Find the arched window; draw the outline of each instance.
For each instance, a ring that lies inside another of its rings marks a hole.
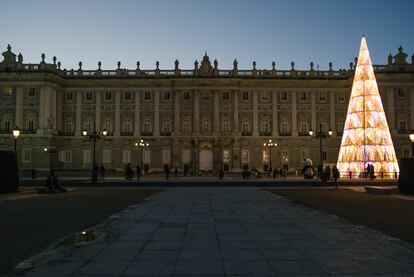
[[[202,125],[202,131],[205,132],[210,132],[210,120],[205,118],[204,120],[203,118]]]
[[[147,133],[152,132],[152,127],[151,120],[149,119],[144,119],[143,124],[143,132]]]
[[[321,131],[324,132],[328,131],[327,130],[327,123],[325,119],[321,119],[320,122]]]
[[[124,120],[122,127],[122,132],[132,132],[132,125],[130,120],[129,119],[125,119],[127,120]]]
[[[189,119],[187,118],[185,118],[184,120],[183,118],[182,127],[183,132],[187,133],[191,131],[191,124]]]
[[[112,132],[113,131],[113,127],[112,120],[113,119],[107,118],[104,120],[103,129],[104,129],[109,132]]]
[[[287,118],[282,118],[280,125],[280,133],[283,134],[287,134],[289,131],[289,124]]]
[[[84,122],[84,124],[83,128],[89,132],[93,131],[92,130],[92,122],[90,118],[86,118]],[[108,130],[107,128],[106,130]]]
[[[229,119],[228,118],[224,118],[222,122],[222,132],[227,133],[229,133],[231,131]]]
[[[261,121],[260,132],[270,132],[270,124],[268,119],[264,119]]]
[[[303,134],[307,134],[308,132],[308,123],[306,119],[302,119],[300,122],[300,132]]]
[[[250,132],[250,124],[248,119],[243,119],[242,124],[242,132],[245,133]]]
[[[72,118],[69,118],[65,120],[64,127],[65,132],[73,132],[74,130],[74,123]]]
[[[167,132],[165,133],[171,132],[171,123],[170,119],[164,119],[163,121],[162,128],[162,132]]]

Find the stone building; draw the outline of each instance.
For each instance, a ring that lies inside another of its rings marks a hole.
[[[195,61],[193,70],[180,69],[177,59],[173,70],[160,70],[158,61],[154,70],[142,70],[138,61],[136,69],[123,69],[119,61],[115,70],[103,70],[99,61],[97,70],[84,70],[80,61],[78,69],[64,70],[55,57],[48,64],[43,53],[39,64],[24,64],[22,55],[15,56],[9,45],[3,54],[4,60],[0,64],[0,149],[13,149],[12,129],[17,125],[22,131],[17,143],[17,149],[20,167],[24,169],[46,169],[49,165],[49,155],[42,150],[46,147],[54,147],[57,151],[54,163],[59,169],[88,169],[92,167],[93,141],[82,135],[84,129],[89,132],[106,130],[109,134],[96,142],[96,161],[109,169],[122,169],[124,164],[129,163],[133,166],[141,163],[146,170],[161,171],[165,165],[180,169],[210,171],[223,167],[226,171],[239,172],[244,168],[264,170],[268,167],[271,158],[272,167],[288,166],[289,170],[301,168],[305,157],[319,162],[319,141],[308,135],[308,130],[323,131],[334,130],[333,135],[323,141],[323,160],[327,163],[336,163],[353,79],[354,63],[350,64],[348,69],[334,70],[330,62],[328,71],[316,70],[312,62],[308,70],[298,70],[292,61],[290,70],[278,70],[274,61],[270,69],[257,69],[255,61],[249,70],[240,70],[236,59],[231,70],[220,69],[216,59],[212,64],[206,52],[201,62]],[[407,135],[414,127],[414,54],[409,64],[401,46],[395,56],[389,55],[387,65],[375,65],[374,69],[398,158],[410,155],[411,143]],[[263,146],[270,139],[277,143],[277,148]],[[138,147],[141,140],[150,146]]]

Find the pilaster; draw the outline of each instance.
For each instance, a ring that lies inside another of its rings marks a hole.
[[[135,92],[134,101],[134,109],[135,107],[134,114],[134,137],[139,137],[140,135],[140,92],[136,91],[138,92]]]
[[[330,96],[330,129],[335,132],[333,133],[336,134],[335,110],[335,92],[333,91],[331,91]]]
[[[193,127],[194,125],[193,131],[194,133],[198,133],[199,131],[199,116],[200,118],[199,111],[199,94],[196,90],[194,93],[194,106],[193,123]]]
[[[234,107],[233,110],[233,118],[234,124],[233,128],[235,135],[236,133],[236,136],[239,131],[239,125],[238,104],[238,92],[236,91],[234,91],[233,96]]]
[[[174,94],[174,130],[174,135],[179,135],[180,133],[180,93],[177,91],[175,91]]]
[[[316,93],[313,91],[311,91],[311,129],[314,131],[316,131]]]
[[[154,134],[152,135],[157,136],[161,135],[160,134],[159,125],[160,127],[160,104],[159,93],[160,92],[156,91],[154,93]]]
[[[259,135],[258,128],[258,101],[257,96],[258,98],[257,92],[253,92],[253,136],[257,136]]]
[[[17,87],[16,93],[15,112],[15,126],[10,126],[13,128],[16,126],[20,128],[24,128],[23,123],[23,88],[21,87]]]
[[[296,92],[292,92],[292,98],[291,96],[292,106],[292,136],[298,136],[297,125],[297,105],[296,96]]]
[[[277,137],[279,135],[278,130],[278,122],[277,105],[278,101],[277,94],[276,92],[272,92],[272,135],[273,137]]]
[[[80,136],[81,134],[82,127],[81,124],[81,110],[82,98],[82,94],[81,92],[77,92],[76,95],[76,114],[75,131],[75,136]]]
[[[120,136],[120,100],[121,94],[120,96],[120,91],[116,91],[115,94],[115,121],[114,136]]]
[[[101,130],[102,126],[101,128],[101,94],[100,92],[96,92],[95,97],[95,126],[96,130]]]
[[[216,91],[214,93],[214,132],[217,133],[220,131],[219,111],[219,93],[220,92]]]

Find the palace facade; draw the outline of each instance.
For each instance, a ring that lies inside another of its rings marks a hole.
[[[53,164],[60,169],[88,169],[92,167],[94,141],[82,135],[83,130],[100,132],[105,129],[109,134],[96,141],[96,161],[109,169],[122,169],[127,162],[134,166],[140,164],[148,171],[162,171],[165,165],[181,170],[212,171],[222,167],[227,171],[239,172],[244,168],[264,170],[271,164],[273,168],[287,167],[291,170],[302,168],[304,158],[310,158],[317,164],[320,158],[319,140],[309,136],[309,129],[326,132],[332,129],[333,135],[323,140],[322,158],[327,163],[336,163],[351,90],[355,65],[351,63],[348,69],[333,70],[331,62],[327,71],[316,70],[311,62],[309,70],[297,70],[293,62],[289,70],[279,70],[273,61],[271,69],[256,69],[256,63],[248,70],[240,70],[236,59],[231,70],[220,69],[217,60],[211,62],[207,54],[189,70],[180,69],[179,62],[175,60],[175,68],[171,70],[160,69],[158,61],[154,70],[142,70],[138,61],[136,69],[123,69],[119,61],[115,70],[103,70],[99,61],[97,70],[84,70],[80,61],[78,69],[64,70],[54,56],[50,64],[42,53],[40,64],[24,64],[22,54],[16,56],[9,45],[3,55],[4,59],[0,64],[0,148],[12,150],[14,142],[11,132],[16,125],[21,131],[17,144],[19,164],[22,169],[47,169],[49,165],[49,154],[44,152],[45,147],[55,148],[57,153]],[[387,65],[373,65],[398,159],[410,155],[411,143],[407,134],[414,129],[414,54],[407,63],[407,55],[400,46],[397,55],[389,55]],[[276,147],[263,146],[270,139],[277,143]]]

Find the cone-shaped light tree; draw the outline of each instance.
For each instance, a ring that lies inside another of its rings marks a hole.
[[[342,176],[347,175],[351,172],[353,176],[360,176],[366,169],[368,165],[373,165],[375,173],[390,177],[399,172],[399,168],[390,133],[379,92],[372,65],[365,37],[363,36],[361,42],[360,50],[353,83],[339,154],[337,166]]]

